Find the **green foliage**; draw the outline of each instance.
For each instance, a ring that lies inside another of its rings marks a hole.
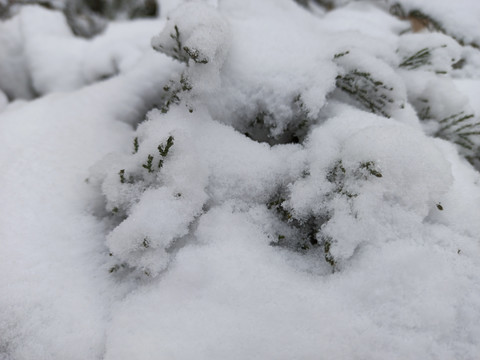
[[[322,246],[323,242],[320,245],[317,239],[320,227],[329,220],[329,217],[325,217],[311,216],[306,219],[296,219],[285,205],[285,199],[279,195],[267,204],[267,208],[272,211],[280,220],[288,225],[291,231],[289,235],[282,234],[278,234],[277,239],[271,242],[270,245],[283,247],[295,251],[303,253],[310,251],[314,251]]]
[[[343,164],[342,160],[338,160],[333,166],[327,173],[326,178],[328,182],[334,184],[334,188],[333,192],[349,198],[354,198],[359,195],[351,192],[346,189],[346,181],[348,177],[352,177],[358,180],[368,180],[370,175],[379,178],[383,176],[377,168],[375,162],[371,161],[361,162],[355,170],[351,174],[347,174],[347,172]]]
[[[405,68],[409,70],[414,70],[427,65],[432,65],[431,61],[432,57],[432,50],[435,50],[435,48],[423,48],[412,55],[405,58],[403,60],[399,65],[399,67]],[[436,70],[435,73],[438,74],[446,74],[448,71],[440,70]],[[447,45],[442,45],[441,48],[447,47]],[[452,63],[454,60],[452,58]]]
[[[269,110],[267,105],[258,105],[258,110],[246,126],[246,129],[242,129],[245,135],[253,140],[260,142],[265,142],[271,145],[294,143],[301,143],[306,137],[308,133],[310,124],[309,111],[302,98],[301,93],[292,98],[290,105],[292,112],[291,118],[289,118],[281,132],[277,132],[277,124],[281,123],[282,119],[279,119],[282,115]]]
[[[173,58],[188,65],[189,58],[190,58],[187,52],[185,52],[184,47],[182,41],[182,37],[178,26],[175,23],[174,28],[174,32],[169,34],[169,36],[173,41],[173,46],[168,45],[164,44],[158,44],[156,49]]]
[[[293,98],[293,108],[296,115],[297,120],[293,123],[297,124],[295,130],[306,130],[306,128],[309,122],[308,120],[309,116],[309,111],[302,98],[302,94],[300,94]]]
[[[354,70],[344,75],[338,75],[336,78],[336,87],[345,92],[367,109],[373,113],[382,115],[389,118],[390,114],[385,110],[388,104],[395,103],[391,95],[393,88],[376,79],[368,72],[363,72],[358,70]]]
[[[109,273],[113,273],[118,271],[120,269],[120,265],[117,264],[113,266],[109,269]]]
[[[458,145],[466,159],[475,166],[480,166],[480,148],[479,144],[480,134],[480,122],[476,121],[473,114],[467,114],[463,111],[460,112],[449,116],[439,121],[440,127],[435,134],[435,136],[439,137],[452,142]]]
[[[258,112],[254,116],[254,118],[249,121],[247,125],[247,130],[244,134],[253,140],[260,142],[267,142],[272,145],[276,143],[276,140],[272,138],[271,134],[272,130],[276,128],[276,123],[277,123],[275,115],[271,112],[263,107],[259,106]]]
[[[420,98],[421,99],[417,99],[418,102],[422,104],[424,104],[424,106],[417,106],[418,109],[417,112],[418,117],[422,120],[430,119],[431,117],[431,112],[430,114],[431,108],[429,104],[429,100]]]
[[[343,165],[342,160],[338,160],[334,165],[327,173],[326,177],[327,181],[335,185],[334,192],[338,194],[342,194],[346,195],[350,197],[357,196],[352,194],[346,193],[344,191],[344,186],[346,171]]]
[[[176,105],[180,104],[181,100],[181,95],[192,90],[192,86],[188,78],[185,73],[182,73],[178,82],[178,83],[174,81],[170,81],[170,84],[163,87],[163,89],[166,93],[166,99],[161,109],[161,113],[167,113],[172,105]]]
[[[437,128],[432,135],[449,141],[459,146],[460,151],[468,161],[478,168],[480,167],[480,151],[478,137],[480,134],[480,123],[474,120],[474,114],[468,114],[461,108],[454,113],[442,118],[438,112],[439,108],[430,103],[429,94],[421,95],[427,98],[418,98],[411,102],[417,112],[418,117],[422,120],[433,120],[438,122]],[[432,65],[432,52],[436,48],[424,48],[403,59],[399,66],[409,70],[414,70],[427,65]],[[407,14],[403,13],[403,9],[399,4],[391,9],[398,17],[414,17],[412,18],[428,21],[438,31],[445,32],[433,19],[416,10],[412,11]],[[450,65],[452,69],[460,69],[465,63],[465,59],[458,59],[452,58]],[[437,74],[445,74],[448,72],[443,70],[433,70]],[[448,45],[441,45],[440,48],[444,48]],[[453,38],[461,43],[462,42],[450,35]],[[429,129],[433,128],[429,125]]]
[[[172,57],[182,62],[188,63],[188,58],[189,60],[188,54],[186,54],[183,50],[183,46],[180,37],[180,33],[179,29],[177,25],[176,26],[175,24],[174,29],[175,32],[170,34],[170,36],[175,42],[175,46],[172,48],[173,54],[171,54]]]
[[[349,51],[345,51],[345,52],[338,53],[334,55],[334,59],[337,59],[344,56],[349,54],[350,53]]]
[[[169,136],[167,140],[166,145],[160,144],[158,147],[159,152],[162,157],[166,157],[167,156],[170,149],[173,145],[174,144],[174,140],[173,136]]]
[[[118,272],[123,269],[126,269],[127,267],[128,266],[124,263],[117,263],[109,268],[109,273],[113,274]],[[109,256],[113,256],[112,252],[111,254],[110,252]]]
[[[332,268],[332,272],[335,272],[337,267],[337,263],[330,251],[331,245],[332,244],[330,239],[329,238],[327,238],[322,241],[323,246],[324,256],[327,263],[329,263]]]
[[[134,148],[133,153],[134,154],[138,152],[139,146],[138,137],[135,137],[133,143]]]
[[[296,2],[307,9],[311,9],[311,4],[314,3],[319,6],[323,7],[326,11],[329,11],[335,8],[335,2],[332,0],[293,0]]]
[[[287,200],[279,195],[276,199],[274,199],[267,204],[267,207],[269,210],[274,209],[277,214],[281,217],[282,221],[289,222],[292,218],[292,217],[291,213],[284,208],[282,204]]]
[[[267,208],[272,211],[281,221],[289,225],[294,231],[297,236],[292,238],[283,234],[279,234],[276,241],[271,243],[272,246],[280,246],[289,248],[298,251],[308,250],[316,246],[318,242],[317,241],[316,236],[319,227],[315,223],[317,219],[313,216],[304,221],[295,218],[285,204],[285,198],[278,194],[267,204]]]
[[[334,165],[327,173],[326,178],[328,182],[334,184],[334,188],[333,193],[343,195],[349,198],[353,198],[358,196],[358,194],[351,193],[351,192],[345,189],[346,174],[346,170],[343,165],[342,160],[338,160]]]
[[[163,165],[164,160],[171,155],[175,140],[173,136],[169,136],[164,143],[158,144],[159,155],[148,154],[146,162],[140,165],[135,169],[130,167],[128,177],[126,169],[121,169],[118,173],[121,186],[125,186],[131,192],[137,193],[141,194],[151,186],[158,182],[155,176],[149,175],[158,172]],[[114,200],[112,203],[106,202],[104,216],[108,217],[109,225],[116,226],[129,217],[129,210],[132,205],[132,201]],[[151,247],[151,241],[147,236],[139,241],[139,249],[146,249]],[[118,264],[109,269],[109,273],[116,273],[120,268],[127,267],[127,264]],[[154,165],[157,157],[161,163],[157,170]],[[183,194],[177,193],[174,197],[180,198]],[[139,143],[136,137],[134,142]]]
[[[121,169],[119,172],[120,181],[122,184],[126,182],[125,175],[125,169]]]
[[[198,49],[191,47],[183,45],[182,35],[178,25],[174,24],[174,32],[170,34],[170,38],[174,41],[174,45],[170,47],[164,44],[159,44],[158,46],[161,51],[167,55],[179,61],[185,63],[188,67],[190,58],[195,64],[206,64],[209,62],[207,57]]]
[[[104,214],[108,219],[108,223],[115,227],[128,218],[130,211],[129,211],[134,202],[139,199],[140,194],[159,181],[155,176],[150,176],[162,168],[164,160],[171,155],[175,141],[174,137],[170,135],[166,140],[157,147],[159,154],[148,154],[146,162],[142,164],[138,164],[136,168],[129,168],[129,172],[128,177],[125,169],[121,169],[118,173],[122,189],[126,188],[129,192],[137,194],[137,198],[133,201],[129,200],[114,200],[110,203],[106,201]],[[137,249],[141,250],[145,250],[152,247],[152,241],[148,236],[141,239],[137,239]],[[109,268],[109,273],[116,273],[121,269],[132,269],[125,263],[119,263]],[[134,151],[133,158],[139,158],[134,154],[138,152],[138,138],[134,138]],[[160,163],[157,170],[154,166],[156,158],[160,158]],[[183,194],[177,193],[174,196],[179,199]],[[147,270],[146,276],[150,275]],[[114,256],[111,252],[109,256]]]
[[[365,169],[369,174],[374,176],[380,178],[383,176],[375,167],[376,167],[375,163],[372,161],[368,161],[360,164],[359,169]]]
[[[194,62],[200,64],[206,64],[208,63],[208,59],[204,56],[202,55],[198,49],[192,49],[186,46],[184,46],[183,49]]]
[[[279,195],[267,204],[267,208],[272,211],[276,216],[290,228],[289,234],[278,234],[276,240],[271,242],[271,246],[277,246],[303,253],[320,249],[324,244],[323,240],[319,243],[318,238],[321,226],[329,220],[329,216],[310,216],[306,219],[298,219],[293,216],[290,210],[286,207],[285,199]],[[330,253],[323,255],[328,263],[332,264],[332,258]]]
[[[456,62],[452,64],[452,69],[459,70],[457,69],[462,69],[464,66],[466,62],[467,61],[463,58],[460,59]]]
[[[480,123],[473,113],[468,114],[464,111],[460,111],[444,118],[438,119],[432,114],[428,99],[417,99],[414,104],[417,111],[418,117],[422,120],[432,120],[438,122],[437,129],[432,135],[443,139],[453,143],[459,146],[460,153],[475,167],[480,168]]]
[[[463,110],[460,113],[454,114],[443,119],[438,122],[443,126],[437,131],[436,135],[442,138],[442,134],[446,134],[450,131],[462,137],[470,135],[480,135],[479,123],[464,123],[469,119],[473,118],[475,114],[465,114]]]
[[[472,114],[465,114],[463,110],[462,112],[452,115],[439,121],[441,128],[434,134],[438,137],[451,141],[468,150],[472,150],[475,148],[476,144],[472,137],[480,135],[480,122],[468,122],[467,120],[471,119],[475,116]]]
[[[174,144],[174,137],[170,135],[164,144],[160,144],[157,148],[158,149],[160,158],[158,164],[158,169],[161,169],[163,167],[163,163],[165,159],[168,155],[170,151]],[[125,183],[132,184],[136,181],[140,180],[142,177],[132,175],[131,174],[127,180],[125,169],[121,169],[118,173],[120,179],[120,183],[125,184]],[[154,155],[148,154],[146,162],[142,164],[142,168],[147,169],[148,173],[152,173],[155,171],[154,166]],[[138,152],[138,139],[137,136],[134,140],[134,153]],[[115,213],[119,211],[116,207],[117,211],[111,211]]]
[[[144,164],[142,164],[142,167],[148,170],[149,173],[153,173],[154,172],[153,167],[153,156],[149,154],[147,158],[147,162]]]
[[[158,146],[158,150],[162,159],[159,160],[158,167],[159,169],[163,167],[163,163],[164,159],[168,154],[170,149],[174,144],[174,140],[173,136],[169,136],[167,140],[166,145],[161,144]]]
[[[412,55],[404,59],[399,65],[401,67],[408,68],[406,69],[412,70],[428,64],[432,64],[430,62],[431,57],[431,53],[429,48],[423,48]]]
[[[277,239],[270,244],[273,246],[279,246],[303,253],[310,251],[317,251],[331,267],[333,272],[338,271],[338,262],[333,255],[331,251],[332,246],[336,240],[328,236],[322,231],[323,226],[329,222],[333,214],[330,203],[334,198],[339,196],[346,200],[352,207],[355,200],[359,195],[354,193],[348,189],[349,184],[373,180],[382,178],[383,175],[374,161],[367,161],[361,162],[354,168],[347,169],[342,160],[337,160],[325,174],[325,180],[333,186],[330,190],[326,191],[318,201],[322,203],[323,211],[318,214],[312,214],[302,218],[296,217],[294,210],[288,207],[288,202],[285,195],[286,191],[280,191],[272,200],[267,203],[267,208],[275,214],[278,219],[287,225],[290,230],[277,234]],[[311,176],[307,171],[304,177]]]
[[[143,247],[145,248],[149,248],[150,246],[150,240],[149,242],[148,238],[144,238],[142,244]]]

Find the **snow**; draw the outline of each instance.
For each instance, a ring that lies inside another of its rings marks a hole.
[[[467,97],[468,95],[470,105],[472,106],[475,112],[480,114],[480,102],[478,96],[480,89],[479,81],[474,80],[470,79],[455,79],[455,84],[459,90],[463,92]]]
[[[110,336],[107,342],[106,359],[127,359],[133,357],[152,360],[156,354],[178,359],[202,358],[263,359],[317,358],[319,354],[326,353],[334,359],[352,358],[395,359],[422,357],[447,359],[476,351],[475,339],[479,330],[476,320],[471,318],[469,330],[455,327],[457,317],[464,317],[462,309],[458,314],[454,306],[468,303],[471,310],[478,306],[478,300],[457,295],[478,288],[478,283],[474,284],[472,268],[453,251],[441,250],[413,241],[387,243],[379,249],[365,248],[361,261],[341,275],[323,278],[291,267],[285,260],[285,255],[271,247],[261,230],[251,225],[247,216],[237,213],[230,205],[212,211],[202,219],[197,231],[198,240],[203,245],[187,247],[177,256],[169,271],[161,281],[162,292],[155,283],[131,295],[114,311],[114,320],[109,329]],[[452,339],[459,337],[467,341],[451,344]],[[124,343],[133,344],[125,350]],[[458,276],[465,281],[457,282]]]
[[[0,359],[319,359],[476,359],[480,351],[480,242],[480,193],[478,117],[479,112],[478,49],[460,45],[448,33],[402,33],[410,25],[388,14],[381,3],[337,1],[335,10],[310,12],[289,0],[162,1],[159,19],[112,22],[105,32],[89,40],[73,36],[62,14],[34,6],[23,6],[16,16],[0,25]],[[457,34],[476,42],[475,4],[466,0],[450,15],[425,0],[422,6],[450,26],[450,18],[466,17]],[[412,68],[401,63],[425,47],[431,49],[426,61]],[[403,6],[420,6],[419,2],[403,0]],[[465,67],[451,67],[461,59],[466,59]]]
[[[6,107],[8,103],[8,99],[6,95],[3,91],[0,91],[0,112]]]
[[[0,86],[7,94],[12,92],[11,97],[29,99],[35,94],[45,94],[53,92],[74,90],[86,85],[124,72],[133,67],[140,59],[143,53],[150,49],[149,37],[164,26],[162,22],[152,20],[134,21],[127,23],[114,23],[101,35],[89,40],[75,37],[68,26],[65,18],[62,13],[45,9],[38,6],[26,6],[21,9],[19,15],[1,25],[6,28],[0,32],[6,37],[0,39],[0,47],[8,60],[2,62],[0,69],[0,74],[6,73],[0,82]],[[62,68],[62,76],[58,76],[58,70]],[[21,57],[17,61],[13,61],[17,57]]]
[[[21,44],[22,38],[20,28],[20,19],[18,17],[5,21],[1,21],[0,26],[0,90],[8,96],[12,98],[22,98],[29,99],[33,97],[33,92],[31,88],[30,81],[28,74],[25,70],[26,66],[26,60],[24,56],[24,51]]]
[[[2,144],[7,151],[2,151],[0,161],[2,165],[1,220],[0,229],[2,242],[1,271],[9,275],[1,278],[1,349],[7,358],[28,359],[33,356],[48,359],[68,358],[72,359],[99,358],[104,348],[105,323],[108,319],[110,300],[121,296],[123,285],[117,285],[109,279],[103,234],[105,228],[87,209],[92,198],[90,188],[84,181],[88,174],[88,169],[95,160],[111,151],[120,151],[120,145],[129,139],[131,128],[121,120],[133,119],[152,105],[143,103],[150,96],[155,97],[152,89],[159,80],[151,77],[149,72],[140,67],[130,74],[71,93],[51,95],[3,113],[0,123]],[[160,74],[170,62],[166,58],[164,63],[156,56],[154,62],[144,59],[143,65]]]

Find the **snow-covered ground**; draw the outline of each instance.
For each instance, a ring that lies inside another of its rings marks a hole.
[[[89,40],[73,36],[62,13],[25,5],[18,15],[0,24],[0,360],[69,359],[344,359],[478,359],[480,352],[480,62],[478,18],[480,3],[473,1],[399,1],[405,16],[395,17],[387,12],[392,1],[339,1],[331,12],[311,2],[309,10],[289,0],[164,1],[159,18],[111,23],[105,32]],[[442,32],[411,32],[408,13],[419,9],[444,25]]]

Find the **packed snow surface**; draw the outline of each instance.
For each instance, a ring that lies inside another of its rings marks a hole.
[[[158,19],[111,23],[105,32],[91,39],[75,38],[62,14],[34,6],[24,6],[16,16],[0,23],[0,360],[133,359],[445,359],[477,360],[480,353],[480,117],[480,54],[471,43],[479,42],[477,2],[464,0],[446,10],[447,1],[397,1],[408,11],[418,8],[444,23],[446,32],[408,32],[409,20],[396,18],[375,1],[336,1],[336,9],[311,11],[290,0],[160,1],[164,11]]]

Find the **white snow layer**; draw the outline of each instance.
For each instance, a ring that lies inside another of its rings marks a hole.
[[[355,3],[317,17],[288,0],[241,1],[167,2],[172,10],[168,19],[111,24],[106,33],[88,41],[73,37],[60,14],[26,6],[19,16],[0,25],[0,268],[0,360],[79,359],[477,359],[480,352],[480,174],[462,157],[453,143],[425,135],[418,116],[423,94],[432,105],[426,121],[463,111],[479,111],[478,80],[455,79],[443,74],[462,54],[459,45],[443,34],[400,34],[404,24],[369,4]],[[336,81],[356,72],[375,74],[390,102],[374,115],[336,88]],[[398,69],[400,62],[426,44],[433,46],[432,61],[414,70]],[[312,229],[320,247],[301,252],[290,246]],[[185,62],[175,61],[149,48],[150,38],[154,47]],[[287,143],[292,131],[304,140],[302,144]],[[44,95],[30,102],[9,100]]]

